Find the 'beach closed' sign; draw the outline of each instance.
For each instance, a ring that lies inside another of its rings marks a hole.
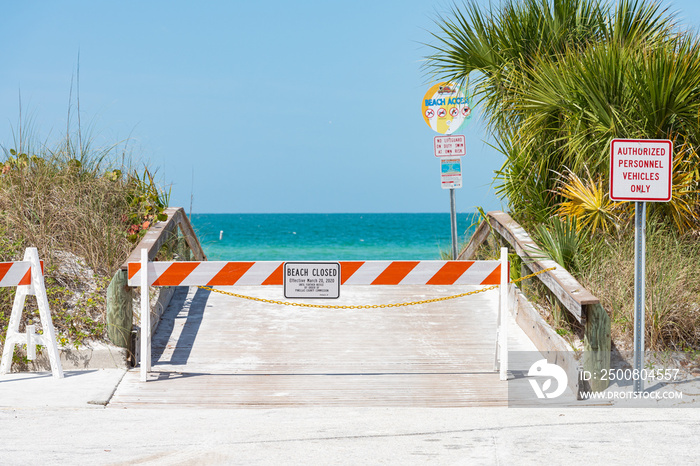
[[[662,202],[669,202],[671,197],[673,146],[671,140],[640,140],[614,139],[611,143],[610,170],[610,199],[614,201]]]
[[[341,278],[340,271],[340,263],[336,262],[285,262],[283,270],[284,276],[284,294],[285,298],[321,298],[334,299],[339,297],[340,285]]]

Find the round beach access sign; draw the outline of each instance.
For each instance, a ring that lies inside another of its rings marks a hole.
[[[457,131],[467,120],[471,118],[472,108],[466,91],[462,89],[454,83],[443,83],[436,84],[429,89],[424,96],[422,104],[422,112],[425,122],[435,131],[441,134],[451,134]]]

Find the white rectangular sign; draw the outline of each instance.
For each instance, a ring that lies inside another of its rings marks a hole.
[[[616,139],[611,142],[610,171],[610,199],[614,201],[661,202],[668,202],[671,198],[672,168],[673,148],[671,140],[634,140]]]
[[[462,186],[461,159],[457,158],[441,158],[441,185],[443,189],[461,188]]]
[[[286,262],[284,265],[284,294],[285,298],[321,298],[334,299],[339,297],[340,285],[340,264],[337,262]]]
[[[466,155],[465,135],[451,135],[449,136],[434,136],[434,152],[436,157],[457,157]]]

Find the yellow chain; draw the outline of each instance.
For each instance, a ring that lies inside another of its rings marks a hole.
[[[198,288],[231,296],[244,299],[271,304],[312,308],[337,309],[368,309],[400,307],[430,303],[449,300],[476,294],[491,290],[498,288],[498,284],[481,289],[450,296],[418,301],[400,303],[373,305],[328,305],[308,304],[296,302],[280,301],[248,296],[216,289],[206,286],[198,286]],[[518,283],[524,280],[555,269],[557,267],[551,267],[511,281],[511,283]]]

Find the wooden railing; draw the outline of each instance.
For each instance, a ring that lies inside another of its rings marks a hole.
[[[148,256],[149,260],[153,260],[165,242],[172,238],[173,235],[177,234],[176,228],[179,227],[187,245],[194,255],[195,260],[200,261],[205,261],[206,257],[183,208],[167,208],[164,213],[169,217],[164,221],[155,223],[148,230],[145,235],[133,251],[127,260],[122,265],[120,269],[126,271],[128,262],[139,262],[141,249],[146,248],[148,251]]]
[[[536,277],[556,298],[561,305],[565,309],[580,323],[584,326],[584,351],[583,370],[595,377],[589,381],[591,390],[598,391],[607,389],[607,381],[600,379],[599,375],[610,369],[611,337],[610,318],[598,299],[581,285],[570,273],[554,261],[543,259],[546,255],[542,252],[526,231],[506,213],[498,211],[490,212],[476,230],[469,243],[461,252],[458,258],[462,260],[472,259],[479,247],[492,235],[496,237],[502,245],[507,245],[522,259],[523,275],[553,267],[557,269],[540,274]],[[562,347],[555,346],[538,348],[542,351],[555,351]],[[543,333],[539,330],[531,329],[535,333]]]
[[[129,349],[130,353],[134,351],[132,339],[133,319],[133,300],[132,289],[128,286],[127,267],[128,262],[140,261],[140,251],[144,248],[148,250],[149,261],[155,259],[158,253],[164,244],[177,238],[178,228],[187,247],[197,261],[207,261],[206,257],[183,208],[167,208],[164,212],[167,216],[166,220],[154,223],[134,249],[129,257],[115,274],[107,290],[107,329],[109,339],[117,346]]]

